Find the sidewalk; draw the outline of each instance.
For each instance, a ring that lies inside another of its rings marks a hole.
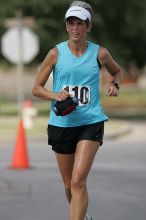
[[[115,120],[113,119],[111,120],[106,123],[105,124],[105,139],[108,139],[117,138],[123,135],[130,133],[132,131],[132,127],[130,122],[122,120]]]

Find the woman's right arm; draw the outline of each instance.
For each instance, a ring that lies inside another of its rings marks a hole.
[[[52,48],[54,49],[51,49],[42,63],[37,76],[32,90],[32,94],[35,96],[45,100],[55,99],[55,94],[51,91],[45,88],[44,87],[55,65],[57,61],[58,51],[57,53],[57,48]]]
[[[55,100],[59,100],[59,101],[68,97],[69,96],[67,92],[64,90],[58,93],[55,93],[50,90],[49,90],[44,87],[54,67],[57,62],[58,55],[58,51],[57,48],[54,48],[50,50],[43,62],[41,66],[36,79],[32,90],[32,94],[35,96],[45,100],[51,100],[51,99]]]

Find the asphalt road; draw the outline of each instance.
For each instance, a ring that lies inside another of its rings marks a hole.
[[[93,220],[146,220],[146,146],[146,140],[144,136],[144,124],[139,124],[139,131],[136,125],[132,133],[119,137],[105,140],[104,144],[97,153],[93,166],[88,178],[89,200],[89,206],[88,213],[93,216]],[[54,155],[45,141],[34,142],[29,143],[29,155],[32,168],[27,170],[17,170],[9,169],[8,166],[11,162],[13,147],[11,143],[7,140],[0,148],[0,220],[68,220],[68,206],[64,194],[62,181],[58,171]]]

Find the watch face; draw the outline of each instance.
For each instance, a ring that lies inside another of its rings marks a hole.
[[[115,80],[114,83],[118,85],[119,85],[119,82]]]

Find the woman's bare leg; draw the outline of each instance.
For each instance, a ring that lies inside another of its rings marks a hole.
[[[70,220],[84,220],[87,211],[88,203],[88,195],[86,183],[87,177],[91,167],[96,153],[99,147],[99,142],[87,140],[83,140],[78,143],[75,156],[75,160],[73,169],[71,185],[71,192],[72,198],[71,196],[70,213]]]
[[[73,169],[74,161],[75,154],[60,154],[56,153],[56,156],[60,172],[64,183],[65,191],[66,196],[69,203],[71,202],[71,183],[72,173]]]

